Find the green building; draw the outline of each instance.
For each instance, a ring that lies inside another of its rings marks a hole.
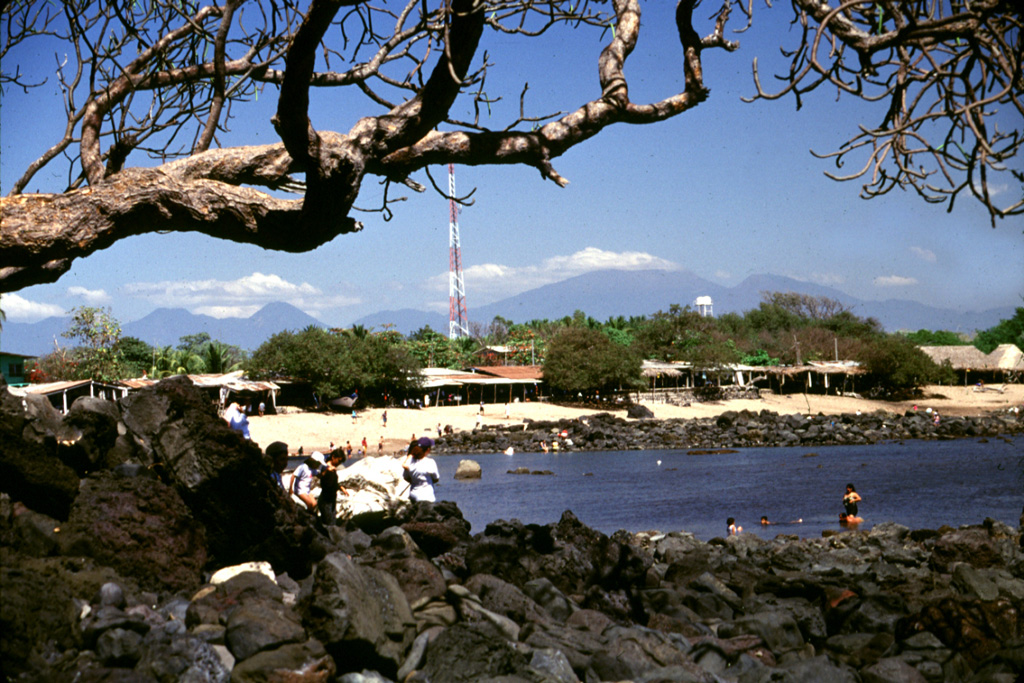
[[[21,386],[28,383],[27,374],[32,365],[31,361],[37,357],[32,356],[0,351],[0,371],[9,386]]]

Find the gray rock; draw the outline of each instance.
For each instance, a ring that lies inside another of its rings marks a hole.
[[[954,566],[952,578],[953,584],[965,596],[986,601],[996,600],[999,596],[999,587],[987,574],[966,563],[959,563]]]
[[[561,651],[554,649],[536,649],[532,654],[529,664],[530,668],[545,675],[546,679],[556,683],[578,683],[579,681],[566,656]]]
[[[443,627],[431,627],[418,635],[414,641],[408,652],[405,660],[397,673],[397,679],[402,681],[406,680],[413,671],[417,669],[423,664],[427,647],[430,641],[443,631]]]
[[[688,654],[691,648],[687,640],[679,636],[640,627],[629,627],[613,626],[605,631],[603,635],[606,642],[605,649],[593,657],[592,667],[602,680],[633,679],[654,668],[675,666],[692,667],[693,672],[702,671],[690,658]]]
[[[338,683],[394,683],[391,679],[385,677],[378,672],[365,670],[361,672],[353,672],[345,674],[337,678]]]
[[[126,601],[123,589],[119,584],[112,582],[107,582],[102,585],[94,602],[102,606],[109,606],[122,609],[126,606]]]
[[[104,632],[113,629],[118,629],[135,632],[141,635],[147,634],[151,627],[140,616],[130,615],[118,608],[111,606],[103,606],[93,611],[82,623],[82,637],[87,648],[94,649],[97,641]]]
[[[805,642],[795,619],[788,613],[778,610],[773,610],[743,616],[735,620],[730,630],[720,629],[720,635],[726,637],[743,634],[752,634],[760,636],[772,652],[778,654],[803,647]]]
[[[394,576],[370,567],[361,567],[343,553],[333,553],[317,564],[311,596],[302,601],[303,623],[344,669],[341,673],[371,669],[389,676],[396,674],[414,637],[415,621],[404,593]]]
[[[531,669],[528,655],[515,647],[492,625],[486,622],[469,623],[461,622],[445,630],[428,646],[425,665],[421,671],[422,679],[442,683],[448,681],[482,681],[514,676],[529,680],[528,673]]]
[[[59,530],[62,524],[52,517],[19,505],[12,519],[12,526],[18,548],[22,553],[36,557],[45,557],[57,554],[60,548]]]
[[[915,634],[904,640],[901,645],[905,650],[936,650],[945,648],[945,645],[932,633],[928,631],[924,631]]]
[[[955,563],[964,562],[978,568],[982,568],[1003,566],[1004,562],[999,546],[986,530],[980,528],[972,527],[948,533],[937,539],[932,549],[931,563],[936,570],[943,572],[951,572]]]
[[[231,679],[231,673],[213,646],[199,638],[171,630],[153,630],[143,641],[142,656],[136,666],[134,671],[160,681],[200,681],[214,683],[225,683]],[[183,624],[172,622],[177,627],[185,628]]]
[[[460,460],[453,478],[457,480],[478,479],[482,478],[482,469],[477,461],[466,459]]]
[[[860,675],[863,683],[927,683],[927,679],[914,667],[897,658],[885,658],[876,663],[861,670]]]
[[[787,664],[781,667],[788,675],[785,679],[788,683],[858,683],[857,673],[845,666],[832,664],[826,656],[818,656],[809,659],[801,660]]]
[[[225,643],[236,661],[244,661],[258,652],[279,647],[284,644],[306,642],[306,634],[296,614],[282,603],[265,600],[252,600],[231,611],[226,624]]]
[[[236,664],[230,675],[232,683],[266,683],[270,681],[332,681],[336,671],[334,660],[326,652],[322,644],[315,640],[310,640],[299,644],[290,644],[271,650],[260,652],[245,660]]]
[[[132,668],[141,657],[143,636],[135,631],[118,628],[113,628],[105,631],[97,638],[96,651],[99,658],[106,666]]]
[[[593,657],[605,648],[605,641],[600,634],[603,627],[596,633],[588,629],[551,622],[547,623],[532,623],[525,626],[521,632],[521,641],[536,649],[555,649],[565,654],[574,671],[586,671],[591,668]],[[587,609],[573,614],[573,620],[581,616]],[[608,623],[606,617],[603,623]]]
[[[526,582],[523,587],[524,593],[538,605],[553,619],[564,622],[577,609],[570,599],[563,594],[552,582],[544,577]]]
[[[492,611],[509,617],[519,624],[549,620],[551,616],[527,593],[515,586],[491,575],[485,574],[476,574],[466,581],[465,587],[474,593],[484,607]],[[567,609],[559,620],[564,621],[572,611]],[[531,590],[528,583],[525,590]],[[559,596],[562,594],[552,587]]]

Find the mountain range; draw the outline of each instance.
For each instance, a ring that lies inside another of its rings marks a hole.
[[[698,296],[712,297],[714,314],[741,313],[758,307],[762,300],[762,292],[792,292],[835,299],[861,317],[877,319],[887,331],[929,329],[969,333],[990,328],[1001,320],[1013,317],[1014,307],[1008,306],[968,312],[930,306],[913,301],[896,299],[873,301],[859,299],[835,288],[776,275],[752,275],[736,286],[728,287],[711,282],[688,271],[630,271],[608,270],[592,272],[533,289],[484,306],[473,307],[469,291],[469,320],[487,324],[497,315],[519,323],[535,319],[559,319],[580,310],[600,321],[617,316],[649,315],[661,311],[667,311],[672,304],[692,305]],[[394,325],[398,331],[407,334],[427,325],[440,332],[447,332],[448,316],[416,310],[404,309],[393,311],[383,311],[362,317],[354,322],[370,329],[389,323]]]
[[[765,291],[793,292],[836,299],[858,316],[876,318],[886,330],[948,330],[968,333],[989,328],[1015,314],[1012,306],[965,312],[929,306],[908,300],[867,301],[833,288],[774,275],[753,275],[734,287],[718,285],[686,271],[629,271],[609,270],[589,273],[550,284],[474,309],[469,292],[469,319],[487,325],[497,316],[518,322],[540,319],[558,319],[580,310],[599,321],[618,316],[642,316],[668,309],[672,304],[691,305],[698,296],[711,296],[715,315],[756,309]],[[177,345],[181,336],[206,331],[212,338],[252,351],[276,332],[327,325],[290,304],[277,302],[268,304],[249,318],[219,318],[193,314],[182,308],[159,308],[141,319],[123,324],[122,335],[136,337],[154,346]],[[42,355],[54,349],[54,340],[65,343],[60,335],[68,326],[68,318],[52,317],[33,323],[5,322],[0,337],[1,349],[28,355]],[[414,309],[375,312],[352,322],[370,329],[380,329],[388,323],[398,331],[406,335],[427,326],[443,334],[448,330],[448,316]]]

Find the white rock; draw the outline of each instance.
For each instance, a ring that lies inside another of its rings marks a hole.
[[[256,572],[261,573],[268,577],[271,581],[276,581],[276,577],[273,570],[272,565],[268,562],[249,562],[241,564],[223,568],[215,572],[208,583],[215,585],[221,584],[242,573],[249,572]]]

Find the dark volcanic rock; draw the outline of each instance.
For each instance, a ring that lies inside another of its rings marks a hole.
[[[58,436],[64,435],[60,415],[45,398],[31,395],[22,400],[9,393],[5,383],[0,377],[0,486],[13,500],[22,502],[30,508],[61,520],[66,519],[73,501],[78,492],[78,475],[55,455],[58,448]]]
[[[341,672],[375,669],[390,677],[395,675],[414,636],[414,620],[406,598],[395,578],[385,572],[368,567],[361,567],[341,552],[329,555],[318,564],[311,593],[302,603],[303,622],[334,658]]]
[[[284,501],[270,478],[270,468],[256,445],[244,439],[219,418],[203,394],[184,377],[168,379],[130,395],[122,401],[124,422],[140,445],[144,462],[174,486],[195,517],[205,528],[211,556],[218,564],[227,565],[264,555],[276,546],[282,551],[272,560],[279,571],[301,571],[304,558],[308,568],[308,553],[293,535],[303,536],[302,531],[290,532],[285,527],[298,522],[292,506],[284,507]],[[288,553],[297,559],[289,562]]]
[[[70,517],[61,534],[66,553],[92,557],[101,563],[114,568],[123,575],[133,577],[144,587],[157,591],[194,588],[201,583],[200,571],[207,561],[204,531],[173,489],[151,478],[126,478],[106,471],[83,480],[81,492],[72,509]]]
[[[714,418],[650,420],[628,411],[629,420],[607,413],[598,413],[578,418],[553,421],[527,421],[524,432],[522,425],[486,427],[472,432],[458,432],[438,438],[435,453],[495,453],[515,442],[518,451],[542,451],[541,442],[556,443],[560,449],[574,451],[660,449],[700,450],[709,451],[730,447],[866,444],[913,439],[943,439],[1014,434],[1024,431],[1024,414],[993,413],[985,416],[945,419],[937,426],[915,414],[900,415],[879,411],[869,414],[817,415],[809,416],[798,414],[781,415],[765,410],[758,412],[744,411],[725,411]]]
[[[332,681],[529,681],[537,683],[779,681],[1012,681],[1024,667],[1024,563],[1019,530],[990,519],[971,527],[911,531],[892,522],[811,540],[781,535],[768,542],[750,533],[704,543],[683,531],[600,534],[568,512],[555,524],[537,525],[497,520],[474,536],[457,506],[445,502],[395,505],[372,519],[318,529],[270,484],[269,467],[256,448],[229,431],[200,394],[178,379],[135,394],[121,409],[90,401],[80,403],[64,423],[42,404],[0,399],[0,445],[41,456],[45,478],[8,450],[0,464],[14,479],[1,479],[0,512],[0,666],[4,679],[51,681]],[[566,448],[681,448],[719,453],[740,445],[869,442],[885,438],[947,438],[1021,431],[1017,417],[950,418],[938,429],[916,415],[785,416],[737,410],[714,420],[630,420],[602,412],[579,420],[532,424],[524,433],[489,428],[467,439],[455,434],[448,445],[471,443],[480,449],[527,448],[562,432]],[[201,573],[237,559],[269,560],[278,576],[256,564],[225,582],[196,589]],[[58,485],[43,481],[56,466]]]
[[[65,428],[74,433],[73,443],[59,450],[59,454],[63,461],[71,467],[81,476],[98,469],[110,469],[121,463],[120,455],[115,449],[119,434],[118,425],[120,418],[120,410],[118,404],[112,401],[91,397],[82,397],[75,401],[64,420]]]

